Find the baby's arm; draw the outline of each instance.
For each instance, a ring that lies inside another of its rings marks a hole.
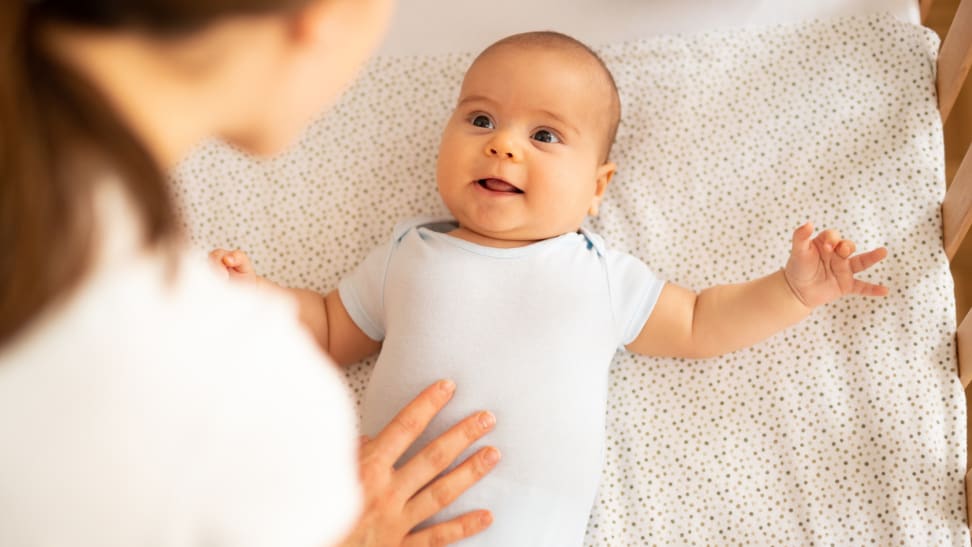
[[[326,314],[327,334],[327,345],[323,346],[337,364],[344,366],[352,364],[377,353],[381,347],[381,343],[370,338],[362,331],[352,319],[341,300],[337,290],[333,290],[324,297]]]
[[[627,346],[630,351],[648,355],[704,358],[728,353],[751,345],[803,319],[816,307],[848,294],[886,296],[887,288],[855,279],[854,275],[865,270],[885,257],[887,252],[883,247],[852,257],[856,246],[850,241],[841,239],[836,231],[828,230],[811,239],[813,228],[809,223],[794,231],[791,255],[784,270],[746,283],[713,287],[697,293],[670,283],[664,287],[652,313],[636,339]]]
[[[320,346],[339,365],[346,366],[378,352],[381,344],[370,338],[354,323],[343,304],[337,291],[333,290],[325,296],[313,290],[289,288],[283,287],[265,278],[256,275],[246,254],[238,250],[228,251],[217,249],[210,253],[210,260],[226,271],[231,280],[238,282],[252,283],[270,290],[284,292],[297,301],[300,321],[306,326]]]

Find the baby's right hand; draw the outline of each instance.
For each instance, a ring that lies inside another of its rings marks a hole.
[[[257,277],[248,256],[243,252],[239,250],[227,251],[223,249],[215,249],[209,255],[210,262],[219,270],[225,272],[230,280],[257,284]]]

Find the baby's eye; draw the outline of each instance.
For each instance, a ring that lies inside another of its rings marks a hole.
[[[548,143],[557,143],[561,142],[559,138],[554,133],[546,129],[542,129],[537,131],[533,134],[532,138],[541,142]]]
[[[491,119],[487,116],[479,114],[473,117],[471,121],[472,125],[482,128],[493,129],[493,123]]]

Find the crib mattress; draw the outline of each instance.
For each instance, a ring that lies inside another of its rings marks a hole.
[[[952,285],[941,243],[940,203],[944,195],[943,153],[934,77],[937,38],[928,31],[884,14],[765,28],[658,37],[598,47],[618,80],[624,111],[614,156],[620,170],[592,227],[613,245],[642,258],[664,278],[695,289],[767,275],[785,264],[792,230],[807,220],[839,229],[862,249],[886,245],[890,256],[864,277],[890,286],[886,299],[847,298],[815,311],[806,321],[749,349],[709,360],[659,359],[619,353],[611,367],[606,456],[599,496],[592,510],[585,540],[588,545],[705,544],[969,544],[964,493],[966,416],[964,396],[956,374]],[[277,159],[256,161],[217,143],[208,143],[177,169],[174,185],[194,243],[204,250],[217,246],[248,249],[259,272],[287,285],[329,290],[405,217],[446,213],[435,192],[434,169],[438,135],[457,96],[459,82],[471,54],[377,57],[334,110],[316,122],[293,149]],[[369,375],[370,361],[349,368],[348,384],[359,398]]]

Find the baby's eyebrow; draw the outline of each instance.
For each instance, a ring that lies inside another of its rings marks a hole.
[[[552,111],[544,109],[540,109],[536,111],[545,116],[553,119],[559,123],[565,126],[575,134],[580,134],[580,132],[575,126],[559,115]]]
[[[480,95],[471,95],[460,99],[457,106],[461,106],[466,103],[473,102],[485,102],[489,103],[493,105],[498,104],[492,100],[487,97]]]

